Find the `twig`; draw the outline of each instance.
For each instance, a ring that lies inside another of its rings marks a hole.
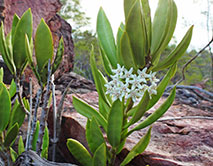
[[[32,78],[28,79],[30,80],[29,83],[30,97],[30,114],[28,116],[28,126],[26,140],[25,149],[26,151],[29,150],[29,146],[30,142],[29,143],[30,135],[31,126],[32,118]]]
[[[183,66],[182,71],[182,78],[178,81],[177,81],[176,85],[177,85],[183,81],[185,80],[185,73],[184,73],[187,66],[199,56],[206,48],[210,46],[210,45],[213,41],[213,36],[211,40],[204,48],[203,48],[193,57]]]
[[[40,89],[39,89],[36,96],[36,100],[34,112],[33,119],[31,125],[31,130],[29,142],[30,142],[29,149],[32,149],[32,145],[33,137],[35,130],[37,119],[37,112],[40,102],[41,98],[41,94],[42,90]]]
[[[48,107],[47,109],[48,104],[49,94],[50,89],[50,85],[51,69],[51,62],[49,58],[48,67],[48,73],[47,80],[46,91],[44,95],[44,102],[42,107],[42,111],[40,119],[40,127],[39,134],[37,142],[37,153],[40,154],[41,150],[42,143],[42,139],[44,134],[45,125],[48,114]]]
[[[56,116],[57,116],[56,103],[55,88],[54,79],[54,75],[53,73],[51,82],[52,86],[52,99],[53,115],[53,139],[51,139],[51,140],[53,144],[52,160],[53,161],[55,161],[56,147],[57,141],[58,143],[58,138],[56,136],[56,131],[57,133],[56,128],[56,119],[57,121]]]
[[[176,120],[191,119],[200,119],[209,120],[213,120],[213,117],[203,116],[185,116],[183,117],[167,117],[161,118],[158,120],[156,121],[159,122],[168,121],[172,120]]]

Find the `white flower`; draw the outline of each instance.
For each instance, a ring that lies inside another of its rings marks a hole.
[[[132,89],[128,91],[127,99],[130,98],[132,98],[133,102],[136,102],[137,98],[140,98],[142,94],[140,93],[139,89],[133,89],[132,87]]]
[[[136,88],[141,89],[142,87],[141,83],[142,85],[142,83],[146,83],[146,81],[143,77],[142,79],[141,77],[134,74],[132,77],[132,78],[133,79],[128,82],[132,84],[132,88],[135,89]]]
[[[152,72],[154,73],[150,72],[149,77],[149,81],[150,79],[151,84],[155,84],[160,80],[155,77],[156,73],[157,72]]]
[[[157,93],[157,89],[156,91],[157,87],[156,84],[151,84],[153,85],[149,86],[148,90],[150,98],[151,99],[153,94],[156,95]]]
[[[121,68],[120,64],[117,64],[117,68],[116,69],[112,69],[112,72],[116,75],[120,77],[122,77],[123,73],[125,69],[123,65]]]
[[[138,75],[143,78],[149,78],[149,75],[145,72],[147,71],[147,67],[146,67],[141,71],[139,68],[137,71]]]
[[[130,70],[125,69],[124,71],[124,75],[120,78],[124,78],[126,81],[127,82],[131,79],[133,74],[132,75],[133,69],[133,68],[128,69]]]

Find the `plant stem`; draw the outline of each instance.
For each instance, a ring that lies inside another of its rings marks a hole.
[[[113,148],[111,150],[111,158],[108,166],[114,166],[116,157],[116,150],[117,149]]]

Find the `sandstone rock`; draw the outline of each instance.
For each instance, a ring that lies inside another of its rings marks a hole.
[[[144,153],[135,158],[130,164],[136,166],[146,166],[147,164],[151,166],[209,166],[213,165],[213,120],[206,120],[184,119],[186,120],[166,121],[160,122],[156,122],[153,126],[152,130],[152,134],[150,143]],[[69,152],[66,147],[66,138],[73,138],[79,140],[84,146],[88,147],[85,137],[85,132],[86,118],[80,115],[74,111],[72,104],[72,98],[70,93],[67,98],[66,103],[67,109],[63,114],[62,127],[61,125],[62,130],[60,140],[59,147],[68,162],[73,162],[72,156]],[[178,105],[175,101],[174,103],[164,116],[165,117],[197,116],[213,116],[213,112],[208,111],[194,108],[187,105]],[[125,149],[121,152],[116,161],[116,166],[120,163],[132,148],[140,139],[145,133],[148,129],[145,129],[134,133],[129,136],[126,142]],[[87,94],[76,94],[81,98],[96,107],[98,106],[98,96],[97,92],[91,92]],[[153,112],[166,98],[162,98],[154,107],[149,113]]]

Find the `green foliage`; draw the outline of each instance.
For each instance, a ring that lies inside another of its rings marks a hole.
[[[177,70],[177,62],[184,54],[191,40],[193,27],[190,28],[178,46],[173,49],[173,51],[169,51],[169,55],[163,57],[161,54],[166,48],[173,35],[175,29],[177,18],[177,9],[174,0],[159,0],[158,7],[153,22],[151,22],[150,9],[148,0],[124,0],[125,24],[121,24],[118,30],[116,43],[110,23],[103,9],[100,8],[97,19],[97,32],[100,49],[101,58],[106,72],[112,81],[108,82],[97,66],[93,47],[91,52],[90,61],[91,68],[94,80],[99,97],[99,110],[96,110],[81,100],[73,96],[73,104],[77,112],[88,118],[86,130],[87,141],[93,156],[90,156],[85,148],[79,142],[72,139],[68,139],[67,144],[70,151],[79,162],[84,165],[91,165],[91,157],[94,165],[99,161],[103,165],[113,166],[116,157],[121,151],[125,144],[126,138],[133,132],[147,127],[151,125],[156,121],[169,109],[175,98],[176,88],[174,87],[166,101],[148,117],[136,124],[143,117],[144,113],[154,106],[160,98],[169,82],[175,74]],[[145,150],[149,143],[151,135],[151,126],[148,131],[134,147],[125,158],[121,165],[127,165],[132,159]],[[156,80],[154,71],[158,72],[163,69],[166,69],[165,76],[158,85],[152,80]],[[140,95],[139,102],[136,102],[136,98],[133,93],[140,93],[133,88],[137,87],[132,82],[137,83],[139,87],[144,88]],[[99,126],[102,126],[108,138],[103,142],[103,135],[100,131]],[[111,147],[104,149],[108,143]],[[138,79],[144,79],[138,83]],[[80,152],[75,150],[80,148]],[[126,96],[127,94],[132,97]]]

